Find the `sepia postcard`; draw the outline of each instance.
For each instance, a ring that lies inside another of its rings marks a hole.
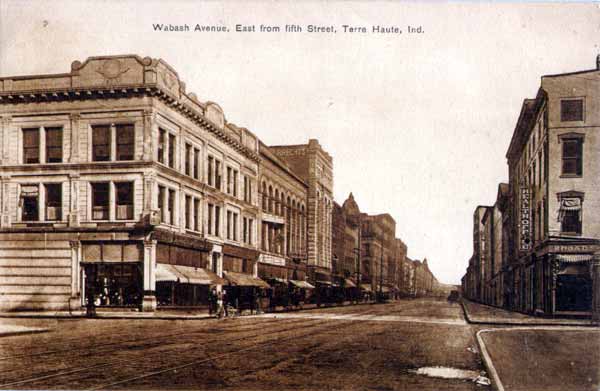
[[[600,2],[350,1],[136,1],[0,0],[0,390],[399,390],[600,391]]]

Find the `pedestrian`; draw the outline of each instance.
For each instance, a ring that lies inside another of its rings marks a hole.
[[[216,313],[217,309],[217,295],[216,288],[213,287],[209,292],[209,298],[208,296],[209,304],[209,315]]]
[[[228,305],[229,307],[229,298],[225,289],[223,289],[222,292],[222,307],[224,312],[224,316],[227,317],[229,316]]]
[[[224,311],[224,302],[223,291],[221,291],[217,293],[217,316],[219,319],[223,317]]]

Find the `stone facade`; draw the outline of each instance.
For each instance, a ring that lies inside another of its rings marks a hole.
[[[87,288],[101,298],[102,304],[130,304],[151,310],[157,306],[157,280],[161,270],[173,266],[206,270],[208,281],[216,282],[229,271],[256,275],[259,212],[258,183],[259,150],[257,138],[249,131],[228,123],[218,105],[198,100],[194,94],[187,92],[177,73],[165,61],[134,56],[91,57],[84,62],[73,62],[70,73],[38,76],[6,77],[0,79],[1,159],[0,273],[3,277],[0,289],[2,309],[65,309],[83,306]]]

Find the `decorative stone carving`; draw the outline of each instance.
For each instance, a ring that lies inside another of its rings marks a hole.
[[[106,78],[106,79],[111,80],[116,79],[129,70],[129,69],[124,66],[122,62],[117,59],[109,59],[111,60],[104,61],[100,67],[96,71]]]

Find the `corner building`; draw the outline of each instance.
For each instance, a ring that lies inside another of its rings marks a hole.
[[[600,244],[600,189],[597,184],[600,173],[600,93],[597,86],[600,81],[600,55],[595,69],[570,73],[543,76],[536,98],[524,101],[506,156],[508,161],[511,198],[511,249],[507,281],[510,281],[513,298],[508,303],[513,310],[542,315],[574,315],[589,316],[592,310],[594,262],[598,263]],[[600,293],[600,288],[596,287],[596,294]]]
[[[91,299],[99,306],[132,306],[152,310],[159,306],[204,306],[209,286],[236,285],[265,286],[265,282],[257,278],[260,210],[258,194],[259,144],[255,135],[226,121],[221,108],[215,103],[201,101],[192,93],[188,93],[177,73],[165,61],[129,55],[90,58],[82,63],[75,60],[69,73],[49,75],[0,78],[0,160],[0,309],[5,310],[30,309],[60,310],[79,308]]]

